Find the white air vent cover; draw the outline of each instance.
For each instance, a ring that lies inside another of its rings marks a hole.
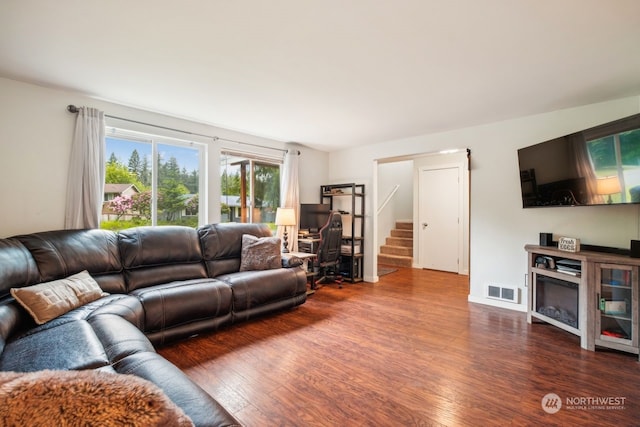
[[[519,303],[519,295],[518,288],[510,286],[502,285],[487,285],[487,293],[486,297],[488,298],[515,303]]]

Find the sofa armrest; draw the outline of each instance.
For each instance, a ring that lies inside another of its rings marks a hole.
[[[0,358],[1,358],[6,344],[15,336],[19,335],[27,330],[36,326],[36,325],[32,318],[23,307],[18,304],[15,300],[11,299],[0,304]]]
[[[285,268],[289,268],[300,267],[304,262],[302,259],[296,256],[290,255],[282,255],[281,259],[282,261],[282,267]]]

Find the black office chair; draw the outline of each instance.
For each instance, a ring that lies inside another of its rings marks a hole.
[[[342,239],[342,222],[340,213],[331,211],[327,223],[320,229],[320,242],[317,253],[316,264],[320,278],[315,282],[320,284],[330,280],[339,284],[339,288],[342,288],[342,277],[339,273],[341,245]]]

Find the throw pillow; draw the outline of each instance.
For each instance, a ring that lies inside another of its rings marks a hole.
[[[0,426],[32,425],[37,426],[91,426],[114,427],[118,426],[147,427],[151,426],[164,427],[180,427],[193,426],[191,419],[155,384],[137,376],[89,370],[79,371],[62,371],[45,370],[28,373],[8,372],[0,372]]]
[[[66,278],[22,288],[14,288],[10,289],[11,294],[31,315],[38,324],[43,324],[73,309],[98,299],[106,294],[86,270]]]
[[[280,238],[276,237],[263,237],[259,238],[245,233],[242,238],[241,260],[240,271],[263,270],[281,268]]]

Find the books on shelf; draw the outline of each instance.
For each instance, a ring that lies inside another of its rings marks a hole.
[[[557,259],[556,262],[556,270],[559,272],[575,276],[579,276],[581,272],[581,265],[582,267],[581,261],[569,259]]]
[[[580,276],[581,272],[581,270],[575,269],[569,267],[565,267],[557,266],[556,271],[562,273],[574,276]]]
[[[627,270],[619,269],[609,269],[609,274],[604,277],[603,282],[610,286],[630,286],[631,282],[631,271]]]
[[[581,261],[572,259],[568,259],[562,258],[564,259],[560,259],[556,260],[556,264],[559,266],[570,267],[575,269],[580,270],[582,265]]]

